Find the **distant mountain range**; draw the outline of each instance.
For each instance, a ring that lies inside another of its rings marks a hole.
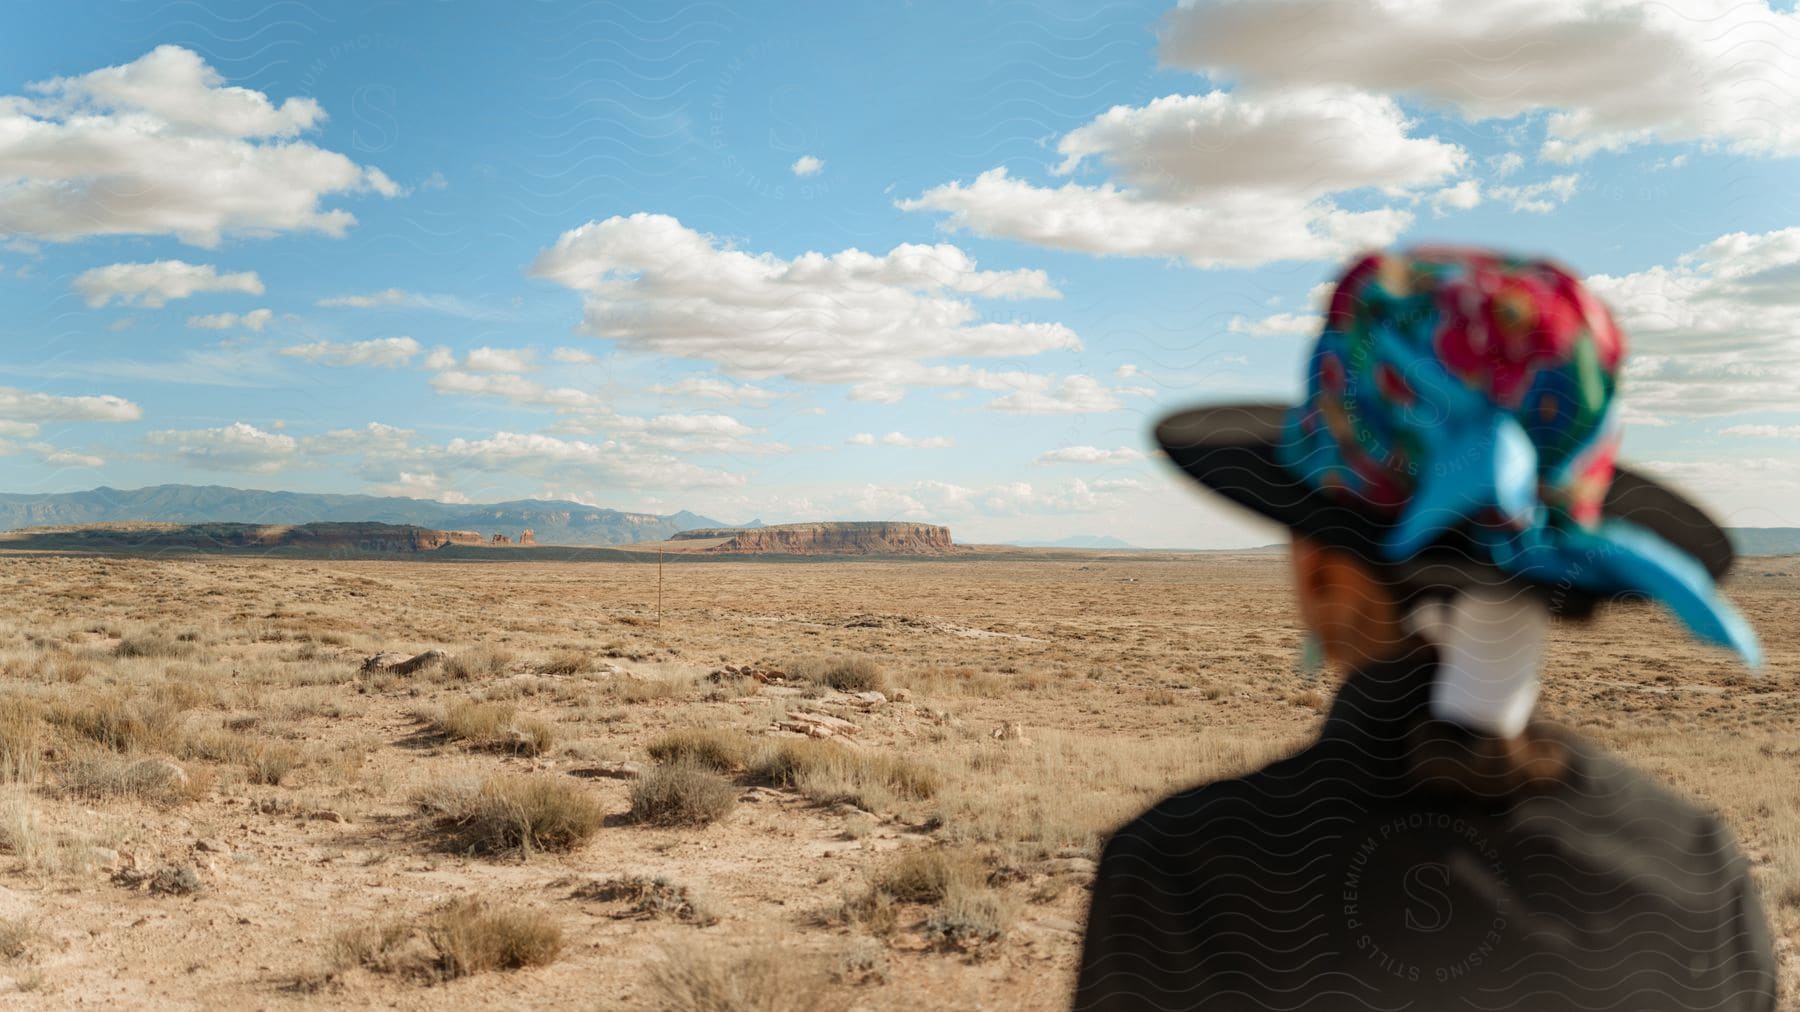
[[[1052,548],[1104,549],[1138,550],[1138,547],[1112,536],[1083,535],[1075,535],[1052,541],[1016,541],[1008,543],[1021,547]]]
[[[478,532],[487,538],[498,532],[515,539],[523,529],[532,529],[539,545],[611,545],[664,540],[682,530],[727,526],[761,527],[760,521],[734,525],[686,511],[665,515],[626,512],[565,501],[521,500],[489,504],[452,504],[407,498],[249,490],[217,486],[163,485],[129,491],[104,487],[82,492],[41,494],[0,494],[0,530],[129,521],[205,523],[301,524],[323,522],[372,522]]]
[[[1726,528],[1726,531],[1740,556],[1763,556],[1800,554],[1800,528],[1780,527],[1776,528]]]

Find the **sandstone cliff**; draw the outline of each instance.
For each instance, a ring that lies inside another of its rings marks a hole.
[[[941,555],[962,551],[953,543],[949,529],[941,525],[901,522],[819,522],[744,528],[700,528],[680,532],[672,536],[671,541],[698,540],[716,540],[721,543],[699,550],[709,554],[740,553],[765,553],[807,555]]]

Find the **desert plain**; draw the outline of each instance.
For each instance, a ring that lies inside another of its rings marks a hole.
[[[1039,560],[675,562],[645,563],[442,562],[186,555],[138,558],[10,550],[0,561],[0,1003],[19,1008],[556,1007],[622,1009],[1053,1009],[1067,1004],[1094,858],[1109,829],[1168,792],[1248,769],[1300,746],[1317,730],[1333,686],[1295,671],[1299,637],[1281,553],[1069,556]],[[1750,857],[1781,954],[1785,1008],[1800,1000],[1800,621],[1800,557],[1744,559],[1727,588],[1763,635],[1768,660],[1758,676],[1689,641],[1652,607],[1620,607],[1554,632],[1542,709],[1722,814]]]

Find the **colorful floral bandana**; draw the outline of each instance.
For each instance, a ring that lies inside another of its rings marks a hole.
[[[1501,569],[1534,581],[1608,595],[1632,591],[1664,600],[1699,635],[1756,659],[1755,637],[1696,562],[1644,528],[1601,516],[1620,435],[1615,400],[1626,341],[1608,311],[1575,277],[1554,263],[1461,248],[1423,248],[1362,258],[1338,280],[1311,360],[1306,401],[1290,412],[1281,463],[1312,485],[1393,523],[1385,549],[1391,562],[1407,558],[1458,528]]]

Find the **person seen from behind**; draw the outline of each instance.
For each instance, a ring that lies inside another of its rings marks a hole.
[[[1233,405],[1188,410],[1162,421],[1155,435],[1172,462],[1216,493],[1290,528],[1298,608],[1310,649],[1345,675],[1316,743],[1261,770],[1172,795],[1118,831],[1104,849],[1092,897],[1074,1006],[1078,1011],[1174,1009],[1520,1010],[1642,1010],[1762,1012],[1776,1008],[1773,945],[1742,854],[1721,821],[1576,735],[1534,719],[1542,648],[1555,619],[1581,619],[1606,602],[1653,600],[1670,609],[1692,635],[1758,664],[1758,640],[1714,584],[1734,560],[1726,535],[1695,506],[1643,474],[1615,465],[1625,338],[1600,301],[1560,265],[1480,250],[1436,247],[1362,257],[1336,283],[1299,406]]]

